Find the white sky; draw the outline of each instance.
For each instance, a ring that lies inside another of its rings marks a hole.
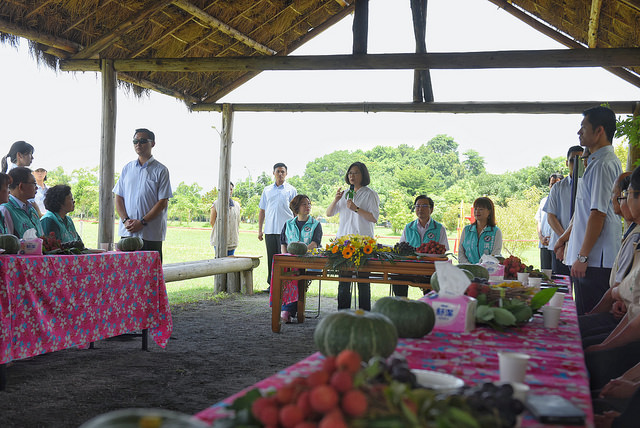
[[[543,155],[564,156],[568,147],[578,143],[576,134],[581,117],[577,115],[538,115],[378,113],[236,113],[234,119],[231,181],[243,179],[250,173],[254,178],[277,162],[286,162],[290,175],[302,175],[307,162],[336,150],[369,149],[378,145],[392,146],[406,144],[417,147],[438,134],[449,134],[459,143],[460,153],[473,147],[484,157],[489,171],[497,173],[538,164]],[[78,167],[92,168],[99,164],[101,105],[100,77],[98,73],[55,73],[45,66],[38,67],[23,44],[19,50],[0,45],[0,155],[5,155],[13,141],[24,140],[35,146],[34,168],[63,166],[67,174]],[[183,103],[167,96],[155,93],[140,99],[119,90],[117,124],[116,171],[135,156],[131,142],[133,129],[146,126],[156,133],[155,157],[169,168],[174,189],[181,181],[200,184],[206,190],[216,186],[218,178],[219,138],[213,126],[221,130],[221,114],[211,112],[189,113]],[[435,71],[431,73],[436,101],[507,101],[640,100],[640,90],[601,69]],[[224,98],[220,102],[411,102],[413,73],[409,71],[346,71],[342,72],[264,72]],[[469,0],[430,0],[428,10],[427,47],[430,52],[535,49],[557,49],[563,47],[487,1]],[[409,2],[370,0],[369,53],[413,52],[415,48]],[[352,46],[352,17],[348,17],[296,51],[294,55],[349,54]]]

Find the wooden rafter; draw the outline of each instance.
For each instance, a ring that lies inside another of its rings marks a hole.
[[[47,34],[45,34],[35,30],[26,29],[18,25],[0,19],[0,31],[5,33],[12,34],[16,36],[23,37],[53,48],[72,54],[78,51],[82,46],[79,44],[69,40]]]
[[[54,1],[52,0],[49,0],[45,1],[37,7],[36,7],[27,14],[24,16],[23,20],[25,21],[32,16],[36,14],[41,10],[48,5]]]
[[[589,48],[593,48],[597,47],[598,35],[599,22],[600,12],[602,4],[602,0],[592,0],[591,5],[589,22],[588,31],[588,44]]]
[[[240,71],[291,70],[321,70],[436,69],[559,68],[615,66],[640,67],[640,48],[599,48],[597,49],[574,49],[437,53],[416,54],[410,53],[354,55],[284,56],[258,57],[173,58],[132,59],[113,60],[116,71],[197,72]],[[61,69],[65,71],[99,71],[99,60],[67,60],[61,62]]]
[[[109,33],[102,36],[91,45],[87,47],[73,56],[74,59],[85,59],[90,58],[117,42],[121,37],[129,31],[145,23],[148,18],[155,13],[170,4],[174,0],[158,0],[154,6],[144,9],[131,18],[126,20],[118,25]]]
[[[568,47],[575,49],[583,49],[585,46],[555,29],[535,18],[526,12],[512,5],[510,1],[506,0],[488,0],[532,27],[538,31],[548,36],[554,40]],[[604,67],[604,69],[639,88],[640,86],[640,77],[636,74],[623,68],[609,67]]]
[[[205,23],[209,26],[220,31],[254,49],[266,55],[274,55],[276,51],[258,42],[239,31],[202,10],[185,0],[174,0],[173,4],[178,7],[191,14]]]
[[[358,112],[362,113],[391,112],[414,113],[487,113],[520,114],[579,114],[588,108],[602,104],[603,100],[597,101],[543,102],[463,102],[405,103],[298,103],[231,104],[233,111],[238,112]],[[618,114],[631,114],[638,103],[632,101],[608,101],[607,104]],[[223,104],[198,104],[190,107],[192,111],[222,111]]]

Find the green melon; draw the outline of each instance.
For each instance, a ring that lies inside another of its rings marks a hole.
[[[472,273],[474,277],[483,278],[488,280],[490,276],[488,271],[485,267],[475,264],[458,264],[457,267],[461,269],[465,269]]]
[[[4,249],[6,254],[17,254],[20,250],[20,243],[17,237],[13,235],[7,234],[2,234],[0,237],[0,248]]]
[[[431,332],[435,323],[435,315],[431,306],[425,302],[416,300],[411,300],[401,297],[384,297],[375,302],[371,312],[380,313],[388,317],[395,325],[400,338],[420,338]]]
[[[307,253],[308,248],[306,244],[302,242],[292,242],[288,244],[287,248],[287,252],[294,255],[303,255]]]
[[[144,244],[142,239],[139,237],[122,237],[117,244],[117,249],[121,251],[136,251],[141,250]]]
[[[356,351],[364,361],[368,361],[372,356],[388,357],[393,353],[397,345],[398,337],[397,329],[391,320],[383,314],[368,312],[360,310],[342,310],[330,314],[321,320],[314,332],[314,341],[320,352],[327,356],[334,356],[346,349],[350,349]]]
[[[440,290],[439,283],[437,277],[437,272],[435,272],[431,277],[430,283],[433,290],[437,292]],[[467,276],[471,280],[473,280],[474,276],[471,272],[465,269],[461,269]]]

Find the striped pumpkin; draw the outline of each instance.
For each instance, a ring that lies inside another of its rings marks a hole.
[[[334,356],[346,349],[354,350],[360,355],[363,361],[367,361],[373,356],[389,357],[397,346],[398,336],[396,328],[389,318],[381,314],[357,310],[342,310],[331,314],[321,320],[314,332],[314,341],[320,352],[327,356]]]
[[[435,324],[435,315],[433,310],[430,305],[425,302],[416,300],[412,300],[402,297],[384,297],[375,302],[371,312],[379,313],[386,316],[393,322],[397,329],[399,338],[420,338],[431,332]]]

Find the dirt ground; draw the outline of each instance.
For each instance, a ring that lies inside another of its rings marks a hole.
[[[7,369],[8,383],[5,391],[0,392],[0,427],[76,427],[95,416],[112,410],[133,407],[162,408],[189,414],[194,414],[238,391],[289,366],[314,352],[313,332],[320,319],[308,318],[304,324],[284,324],[280,334],[271,333],[268,294],[258,294],[251,296],[237,296],[218,303],[207,301],[172,307],[174,327],[172,337],[164,350],[149,339],[149,352],[141,351],[141,337],[125,340],[107,340],[95,343],[96,349],[70,349],[40,356],[28,361],[17,361]],[[336,299],[322,298],[321,308],[323,313],[336,311]],[[317,297],[309,296],[308,303],[309,310],[317,307]]]

